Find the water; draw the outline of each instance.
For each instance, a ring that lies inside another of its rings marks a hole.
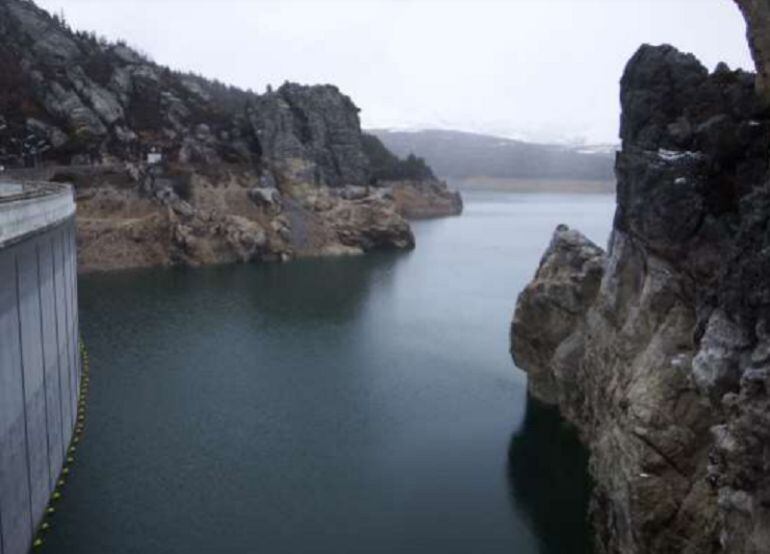
[[[508,354],[508,327],[518,292],[530,278],[557,222],[567,222],[605,244],[613,209],[612,197],[484,194],[467,194],[464,216],[415,224],[418,246],[414,252],[272,265],[141,271],[83,277],[80,281],[82,330],[92,358],[92,386],[85,439],[44,548],[48,553],[442,553],[587,553],[585,453],[554,412],[527,400],[524,374],[515,369]]]

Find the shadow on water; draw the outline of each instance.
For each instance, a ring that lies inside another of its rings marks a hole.
[[[249,286],[252,293],[250,299],[253,307],[272,317],[287,318],[301,317],[335,321],[342,321],[356,317],[365,303],[374,281],[387,280],[392,274],[392,268],[404,254],[386,252],[340,259],[311,259],[295,261],[289,264],[277,264],[267,265],[250,274],[240,274],[240,280],[253,279]],[[238,285],[247,283],[233,283]]]
[[[306,259],[284,264],[271,263],[236,266],[214,266],[199,268],[140,269],[109,273],[96,273],[80,277],[81,309],[88,323],[92,314],[115,313],[131,314],[130,307],[139,305],[145,307],[154,305],[160,314],[168,307],[184,306],[190,315],[200,312],[210,313],[252,311],[278,321],[299,318],[341,322],[354,319],[366,301],[373,280],[385,281],[392,276],[392,269],[405,254],[401,253],[378,253],[373,255],[338,259]]]
[[[512,503],[528,517],[540,541],[540,554],[588,554],[592,552],[590,527],[587,523],[589,499],[592,485],[588,472],[588,452],[579,441],[576,430],[567,424],[555,407],[547,405],[528,395],[524,420],[520,429],[512,436],[509,447],[508,478]]]

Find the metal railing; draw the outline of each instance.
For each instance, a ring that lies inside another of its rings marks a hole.
[[[8,203],[21,200],[25,200],[69,192],[69,185],[63,183],[43,182],[34,181],[32,182],[23,182],[19,183],[13,182],[0,182],[0,203]],[[3,193],[4,188],[10,189],[12,192]]]

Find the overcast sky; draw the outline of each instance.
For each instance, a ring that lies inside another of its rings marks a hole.
[[[284,81],[337,84],[361,108],[364,127],[419,128],[434,127],[467,130],[540,141],[616,142],[619,113],[618,82],[626,61],[641,43],[669,43],[697,55],[710,70],[722,59],[732,67],[752,68],[742,19],[732,0],[390,0],[386,1],[362,0],[36,0],[39,5],[55,12],[63,10],[72,27],[95,31],[112,39],[123,38],[162,64],[199,73],[260,92]]]

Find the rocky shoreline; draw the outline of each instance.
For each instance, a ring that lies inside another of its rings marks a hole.
[[[759,77],[720,64],[711,74],[693,57],[668,46],[642,46],[629,62],[621,81],[621,151],[616,159],[617,211],[607,252],[574,230],[559,226],[531,284],[520,294],[511,330],[511,352],[517,365],[528,373],[530,390],[536,398],[559,407],[565,418],[577,427],[590,450],[590,471],[596,483],[590,507],[599,553],[706,553],[757,554],[770,551],[770,283],[770,192],[768,181],[770,122],[763,83],[768,70],[762,54],[770,19],[758,1],[742,3]]]
[[[109,270],[162,265],[186,265],[281,260],[304,256],[356,254],[376,249],[406,249],[414,247],[414,238],[405,217],[455,215],[463,209],[460,197],[437,179],[422,159],[412,156],[402,160],[390,153],[376,137],[363,134],[356,105],[333,85],[306,86],[288,82],[259,94],[158,65],[122,42],[112,43],[91,33],[73,31],[64,20],[22,0],[0,0],[0,164],[9,169],[3,179],[48,179],[74,183],[78,204],[79,271]]]
[[[179,198],[163,178],[131,177],[140,169],[133,167],[89,169],[85,175],[67,172],[55,174],[53,179],[77,182],[79,271],[85,272],[174,265],[197,266],[214,264],[281,261],[304,257],[356,255],[379,249],[411,249],[416,244],[407,219],[402,216],[404,205],[396,201],[391,188],[386,185],[374,187],[332,187],[286,183],[273,188],[256,186],[253,171],[230,167],[186,169],[186,199]]]
[[[387,184],[396,206],[398,213],[407,219],[424,219],[460,215],[463,210],[463,201],[460,193],[449,189],[445,183],[436,181],[400,181]]]
[[[78,269],[82,273],[173,265],[198,266],[215,264],[282,261],[307,257],[356,255],[380,249],[411,249],[416,245],[408,220],[456,215],[462,212],[462,197],[436,181],[379,183],[375,186],[332,187],[289,182],[266,188],[250,168],[227,165],[195,167],[177,165],[172,168],[127,163],[114,165],[49,167],[8,171],[1,179],[12,181],[58,181],[74,184],[77,206]],[[174,190],[180,188],[179,182],[183,182],[184,199]]]

